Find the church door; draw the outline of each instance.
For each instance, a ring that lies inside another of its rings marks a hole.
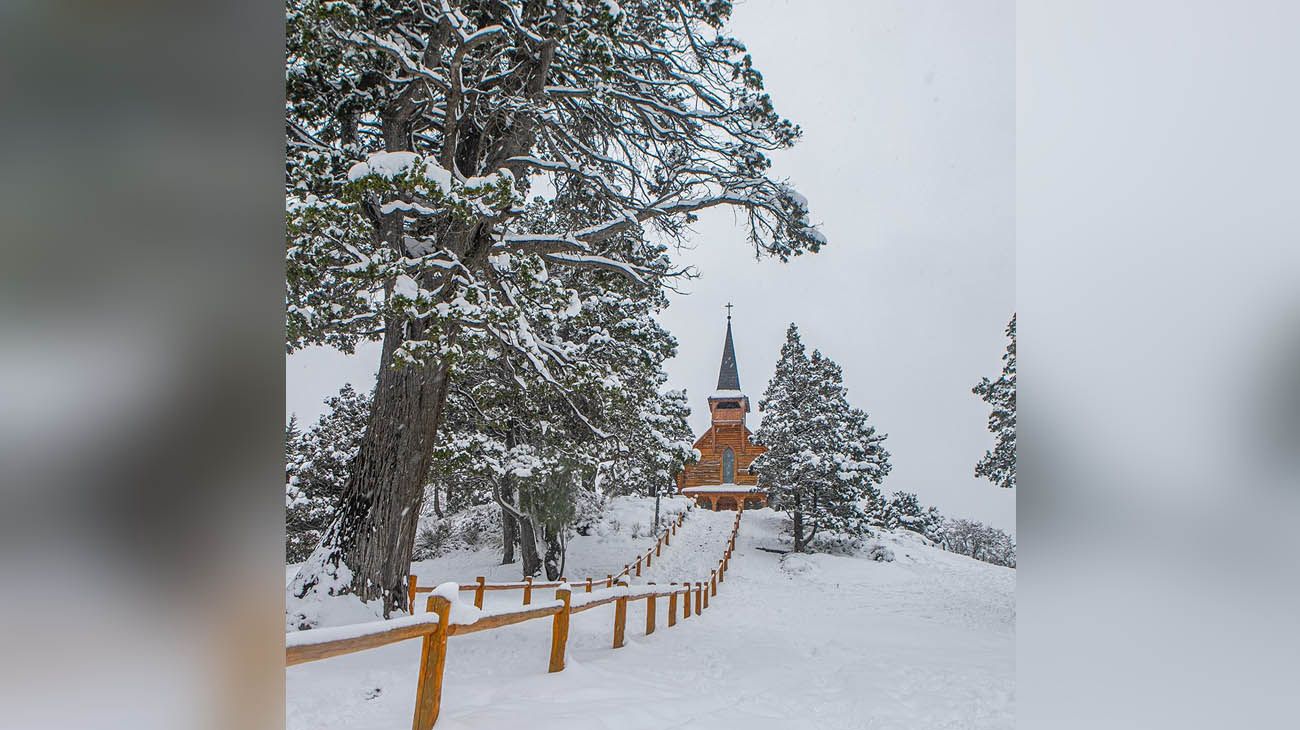
[[[734,483],[735,475],[735,457],[734,452],[730,447],[726,447],[723,453],[722,466],[722,482],[727,484]]]

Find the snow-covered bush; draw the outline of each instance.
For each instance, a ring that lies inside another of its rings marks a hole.
[[[957,519],[948,519],[944,526],[944,537],[942,545],[944,549],[997,565],[1016,568],[1016,545],[1014,539],[1006,532],[973,520]]]
[[[879,542],[872,541],[867,547],[864,555],[870,559],[877,562],[892,562],[895,558],[893,551],[887,546]]]
[[[484,547],[500,547],[503,539],[500,518],[500,507],[495,504],[482,504],[427,522],[417,533],[413,556],[413,560],[425,560],[434,558],[459,550],[472,550]]]
[[[780,564],[781,570],[793,576],[797,576],[805,578],[810,578],[819,572],[816,564],[810,556],[800,553],[789,553],[781,557]]]
[[[809,543],[808,549],[813,552],[841,555],[851,555],[858,554],[863,548],[865,535],[858,535],[841,532],[818,533]]]

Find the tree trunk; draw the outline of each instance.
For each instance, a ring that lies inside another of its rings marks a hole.
[[[388,618],[392,611],[408,609],[406,588],[418,518],[450,380],[450,360],[437,359],[418,365],[398,365],[393,356],[406,341],[432,340],[449,349],[456,344],[457,325],[393,316],[385,319],[382,354],[370,421],[341,496],[334,521],[292,587],[293,594],[301,598],[318,585],[330,594],[352,593],[365,601],[383,599],[383,615]],[[482,269],[493,239],[484,220],[465,222],[454,219],[432,237],[473,272]],[[391,152],[411,149],[412,115],[416,105],[413,85],[382,110],[384,149]],[[373,221],[375,241],[401,256],[408,256],[404,212],[381,214],[377,208],[366,208]],[[421,275],[421,288],[438,292],[442,301],[450,301],[459,295],[450,273],[431,269]],[[531,145],[531,140],[520,137],[497,145],[500,155],[510,157]],[[471,169],[467,162],[477,157],[481,140],[454,147],[466,161],[459,169]]]
[[[519,517],[519,531],[522,572],[524,577],[536,577],[541,573],[542,567],[541,555],[538,549],[537,531],[530,516],[524,515]]]
[[[794,547],[794,552],[803,552],[804,545],[803,534],[803,515],[800,495],[795,496],[792,513],[793,519]]]
[[[548,527],[544,529],[546,546],[545,565],[547,580],[555,582],[561,575],[561,567],[563,562],[564,552],[560,533],[564,528],[554,529]]]
[[[515,545],[518,541],[519,525],[513,514],[512,515],[503,505],[500,512],[501,516],[503,539],[503,552],[502,565],[512,564],[515,560]]]
[[[353,593],[364,601],[382,599],[385,617],[395,610],[408,610],[406,584],[431,455],[447,392],[448,369],[442,361],[421,366],[392,367],[393,355],[412,325],[391,323],[386,328],[383,352],[370,420],[339,502],[336,517],[314,555],[314,575],[306,575],[294,588],[299,597],[324,580],[331,593]]]

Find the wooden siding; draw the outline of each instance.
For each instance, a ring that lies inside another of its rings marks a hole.
[[[767,448],[750,443],[751,432],[741,423],[716,423],[693,444],[701,453],[701,460],[686,467],[678,479],[679,490],[684,488],[722,484],[722,456],[725,448],[731,447],[735,455],[736,470],[735,483],[741,485],[756,485],[757,476],[747,472],[751,464]]]

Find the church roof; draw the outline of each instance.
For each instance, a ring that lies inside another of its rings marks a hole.
[[[730,316],[728,316],[726,333],[717,387],[717,391],[740,391],[740,385],[733,341]]]

